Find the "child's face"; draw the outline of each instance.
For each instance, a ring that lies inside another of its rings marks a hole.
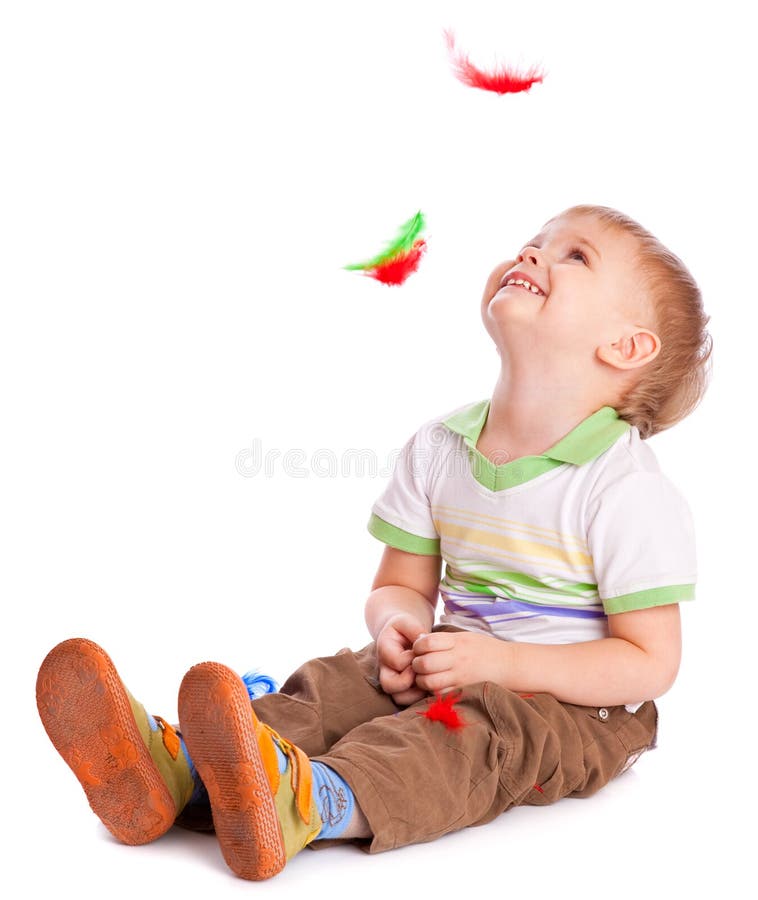
[[[516,259],[499,264],[489,276],[483,297],[482,314],[485,325],[501,353],[510,357],[537,352],[543,355],[549,351],[551,362],[585,363],[595,360],[597,348],[618,340],[631,323],[645,326],[643,310],[646,306],[641,285],[636,238],[622,231],[600,223],[593,216],[572,214],[554,219],[543,228],[539,235],[522,248]],[[531,282],[531,289],[506,282],[517,278]]]

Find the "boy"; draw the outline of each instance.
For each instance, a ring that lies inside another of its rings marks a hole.
[[[564,796],[590,796],[656,744],[656,699],[671,687],[680,661],[679,601],[693,598],[696,575],[692,524],[686,503],[664,476],[643,439],[685,417],[701,399],[711,347],[699,291],[683,264],[637,223],[605,207],[573,207],[552,220],[510,261],[498,265],[487,280],[480,313],[502,361],[492,398],[429,421],[407,442],[390,484],[373,508],[368,530],[387,545],[366,606],[366,621],[374,642],[360,652],[309,661],[275,693],[250,702],[242,679],[218,663],[202,663],[186,673],[179,692],[180,735],[130,697],[105,651],[85,640],[68,641],[51,651],[39,672],[38,707],[49,736],[81,782],[94,810],[117,837],[130,844],[153,840],[177,822],[210,828],[207,805],[226,861],[237,875],[255,880],[272,876],[303,846],[331,838],[368,840],[373,853],[489,821],[515,804],[549,804]],[[446,604],[440,625],[434,626],[438,591]]]

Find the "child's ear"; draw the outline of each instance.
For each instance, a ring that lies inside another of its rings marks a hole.
[[[652,361],[660,352],[661,344],[659,336],[648,329],[632,326],[626,334],[614,343],[603,345],[597,348],[596,354],[599,359],[616,368],[623,369],[632,369],[640,367]]]

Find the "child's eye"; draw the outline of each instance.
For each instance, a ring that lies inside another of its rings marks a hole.
[[[587,258],[585,254],[577,248],[573,248],[569,253],[569,257],[573,259],[578,257],[582,262],[587,263]]]

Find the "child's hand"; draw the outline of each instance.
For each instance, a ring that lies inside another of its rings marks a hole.
[[[426,691],[415,686],[415,673],[412,666],[414,653],[413,649],[414,641],[425,632],[424,625],[413,615],[401,613],[392,617],[385,623],[376,640],[379,665],[379,678],[382,689],[391,696],[396,704],[402,706],[409,705],[426,696]]]
[[[495,681],[503,684],[506,668],[504,658],[508,650],[507,642],[502,642],[488,635],[469,632],[437,632],[422,635],[414,642],[412,667],[416,675],[415,684],[431,693],[443,692],[483,681]]]

